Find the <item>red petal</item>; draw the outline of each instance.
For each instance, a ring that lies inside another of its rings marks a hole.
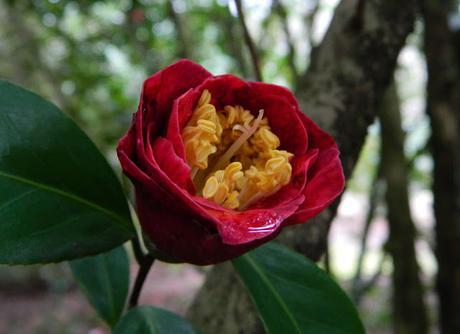
[[[221,237],[217,233],[210,231],[205,228],[205,224],[200,223],[194,215],[181,212],[178,208],[171,206],[166,207],[156,205],[154,200],[150,197],[153,193],[149,192],[137,191],[136,201],[138,204],[138,213],[144,229],[158,248],[164,252],[176,258],[192,264],[201,265],[213,264],[225,261],[240,255],[278,236],[279,230],[267,236],[266,238],[253,241],[254,242],[238,245],[227,245],[223,243]]]
[[[334,147],[319,152],[318,158],[314,165],[310,170],[308,174],[309,179],[304,191],[305,201],[300,207],[298,212],[287,221],[286,224],[295,224],[304,222],[316,215],[333,202],[342,192],[344,188],[344,184],[345,180],[339,156],[339,151]]]
[[[201,197],[195,197],[195,201],[203,205],[211,215],[217,219],[216,226],[223,243],[230,245],[240,245],[268,237],[279,230],[281,225],[285,219],[295,213],[299,206],[304,200],[303,195],[299,195],[291,201],[270,209],[250,209],[239,212],[234,210],[226,209]]]
[[[255,96],[270,95],[274,95],[282,97],[288,101],[296,110],[300,112],[300,108],[298,103],[291,91],[284,87],[278,85],[272,84],[268,84],[260,82],[250,82],[249,84],[251,88],[251,93]]]
[[[173,148],[172,143],[168,140],[163,138],[159,138],[154,142],[153,149],[153,154],[155,157],[155,159],[162,171],[166,173],[170,180],[178,186],[185,189],[191,193],[195,193],[195,189],[192,181],[190,177],[190,168],[184,160],[177,156]]]
[[[199,65],[185,59],[177,62],[156,73],[144,82],[139,110],[146,110],[146,124],[154,124],[153,133],[155,134],[165,128],[165,123],[169,117],[174,100],[190,89],[199,85],[207,78],[213,76],[209,72]]]
[[[268,119],[273,132],[280,138],[281,146],[280,148],[288,151],[296,155],[300,155],[306,152],[308,144],[308,139],[306,130],[299,116],[299,111],[285,97],[270,94],[260,95],[256,95],[250,90],[244,100],[242,99],[242,105],[256,113],[260,109],[264,109],[264,114]]]
[[[202,83],[197,89],[201,92],[205,89],[208,89],[210,92],[212,97],[211,102],[215,106],[217,110],[221,110],[224,106],[229,105],[241,105],[242,103],[240,97],[241,92],[247,91],[249,88],[249,84],[246,82],[232,75],[227,74],[225,75],[221,75],[209,78]]]
[[[176,154],[180,157],[185,160],[185,150],[181,135],[181,132],[184,127],[192,114],[198,100],[201,95],[201,91],[197,89],[193,89],[184,94],[180,97],[174,102],[172,111],[170,119],[168,124],[167,137],[172,143],[174,147]]]
[[[216,219],[195,202],[187,191],[176,184],[170,178],[161,168],[157,161],[149,139],[144,143],[143,138],[147,139],[151,137],[150,131],[151,127],[147,127],[147,132],[143,128],[143,113],[138,112],[132,127],[127,135],[120,142],[118,149],[118,153],[123,170],[130,177],[133,182],[137,183],[136,189],[142,186],[147,188],[153,193],[158,192],[158,187],[166,192],[168,196],[160,196],[157,201],[163,205],[167,205],[170,202],[181,205],[196,216],[201,218],[211,230],[215,230]]]

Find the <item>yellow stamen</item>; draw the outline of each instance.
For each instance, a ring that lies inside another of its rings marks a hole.
[[[216,193],[218,189],[219,185],[219,183],[216,177],[214,175],[207,180],[205,185],[203,189],[203,197],[207,199],[212,198]]]
[[[240,106],[225,106],[223,110],[219,111],[210,103],[211,95],[208,90],[204,90],[190,119],[182,132],[187,161],[191,168],[191,177],[194,182],[198,192],[205,198],[230,209],[243,210],[261,199],[272,195],[291,180],[292,168],[288,160],[294,155],[286,151],[277,149],[281,144],[279,139],[271,130],[268,120],[264,115],[264,111],[260,110],[256,117],[249,111]]]
[[[249,130],[243,132],[241,135],[220,158],[216,164],[213,170],[218,170],[223,168],[224,166],[228,164],[230,160],[240,148],[249,138],[256,130],[263,116],[264,111],[259,109],[259,114],[257,118],[254,123]]]

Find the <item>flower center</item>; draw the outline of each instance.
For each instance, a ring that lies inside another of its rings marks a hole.
[[[217,111],[214,105],[210,104],[211,96],[209,90],[204,90],[190,119],[182,131],[182,138],[184,143],[187,162],[191,168],[191,177],[200,195],[228,208],[243,210],[260,199],[267,197],[275,193],[283,186],[289,183],[292,171],[292,167],[288,160],[294,155],[286,151],[277,149],[280,145],[280,140],[271,130],[268,120],[264,115],[264,110],[259,110],[257,118],[239,105],[233,106],[225,106],[223,110]]]

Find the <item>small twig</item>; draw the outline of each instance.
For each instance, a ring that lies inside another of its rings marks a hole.
[[[282,4],[279,0],[274,0],[272,3],[275,10],[280,18],[283,28],[285,34],[286,42],[288,46],[288,56],[287,54],[288,61],[293,77],[293,83],[297,83],[298,78],[299,74],[296,64],[295,65],[296,51],[294,45],[292,36],[289,29],[288,22],[288,16],[286,10]]]
[[[387,254],[388,253],[384,252],[377,267],[377,269],[373,276],[367,281],[363,283],[361,288],[362,294],[366,293],[370,289],[375,286],[382,274],[384,265],[387,258]]]
[[[254,69],[255,74],[258,81],[263,81],[262,72],[261,74],[259,59],[257,52],[256,47],[251,37],[245,22],[244,12],[242,7],[241,0],[234,0],[237,10],[239,19],[243,30],[245,42],[249,50]]]
[[[361,279],[357,285],[353,287],[354,291],[353,290],[352,298],[355,304],[359,306],[363,298],[368,291],[376,285],[382,274],[384,265],[387,257],[387,252],[383,249],[383,253],[377,266],[376,272],[367,280],[363,280]]]
[[[366,217],[363,231],[361,236],[360,245],[360,252],[358,257],[356,269],[355,274],[352,281],[352,296],[355,301],[358,301],[361,292],[362,280],[362,269],[366,252],[366,248],[367,240],[369,235],[371,224],[373,221],[377,207],[381,200],[382,194],[382,189],[383,185],[381,184],[382,170],[380,162],[371,183],[371,187],[369,195],[369,206]]]
[[[414,168],[415,162],[419,157],[425,154],[429,151],[429,141],[422,146],[417,149],[412,156],[409,157],[407,162],[408,168],[409,169],[410,169]]]
[[[129,308],[133,308],[133,307],[137,306],[140,294],[145,281],[152,266],[155,260],[154,256],[150,254],[146,255],[143,254],[138,240],[135,237],[132,241],[134,255],[139,265],[139,269],[131,295],[129,301]]]

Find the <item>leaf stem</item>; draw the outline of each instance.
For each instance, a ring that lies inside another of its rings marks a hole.
[[[132,244],[135,257],[139,265],[139,269],[129,301],[129,309],[130,309],[138,305],[138,302],[141,291],[150,270],[153,265],[155,260],[154,256],[150,254],[144,255],[142,252],[138,238],[132,239]]]

